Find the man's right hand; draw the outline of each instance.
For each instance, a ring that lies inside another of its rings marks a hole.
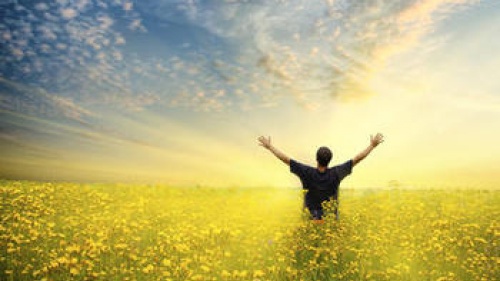
[[[383,135],[381,133],[377,133],[375,136],[371,136],[370,138],[370,142],[372,147],[376,147],[377,146],[384,141],[383,139]]]
[[[378,132],[375,136],[371,135],[370,138],[370,145],[365,149],[353,158],[353,165],[356,165],[368,155],[369,155],[374,148],[384,141],[383,139],[383,135],[379,133]]]

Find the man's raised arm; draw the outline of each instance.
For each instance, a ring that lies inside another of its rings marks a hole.
[[[259,146],[260,145],[267,149],[271,152],[279,159],[283,162],[288,165],[290,165],[290,158],[280,151],[273,146],[272,146],[270,137],[266,137],[262,136],[258,138],[259,143],[260,142]]]
[[[365,149],[353,158],[353,166],[357,164],[367,156],[368,156],[373,149],[385,140],[383,140],[383,135],[379,133],[378,133],[374,136],[370,136],[370,145]]]

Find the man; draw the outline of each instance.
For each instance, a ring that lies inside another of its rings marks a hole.
[[[370,154],[373,149],[383,142],[383,135],[378,133],[374,136],[370,136],[370,145],[353,158],[342,164],[329,168],[328,165],[332,157],[332,153],[328,147],[320,147],[316,154],[317,166],[314,168],[303,164],[291,159],[271,144],[271,138],[262,136],[258,138],[260,145],[272,152],[276,157],[286,164],[290,166],[290,171],[299,177],[303,187],[307,192],[305,196],[305,204],[314,220],[322,220],[324,213],[322,206],[323,202],[328,201],[332,198],[338,200],[338,188],[340,183],[345,177],[351,173],[353,167]],[[338,220],[337,210],[335,207],[335,213]]]

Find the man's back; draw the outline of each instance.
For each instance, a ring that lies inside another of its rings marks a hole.
[[[350,160],[340,165],[335,166],[322,171],[317,168],[314,168],[303,164],[291,159],[290,162],[290,171],[298,176],[301,181],[303,189],[307,190],[305,197],[305,204],[311,213],[322,210],[321,202],[328,201],[332,198],[337,201],[338,197],[338,188],[341,181],[352,172],[353,165],[352,160]]]

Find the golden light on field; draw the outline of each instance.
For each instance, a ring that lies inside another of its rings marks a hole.
[[[0,276],[2,280],[232,280],[468,280],[495,280],[498,274],[500,226],[497,219],[500,215],[500,194],[496,191],[414,191],[409,190],[377,191],[343,191],[340,203],[340,220],[336,221],[330,213],[323,224],[314,224],[301,209],[301,192],[282,189],[246,189],[174,188],[162,185],[84,184],[2,181],[0,185],[1,210],[0,239]]]

